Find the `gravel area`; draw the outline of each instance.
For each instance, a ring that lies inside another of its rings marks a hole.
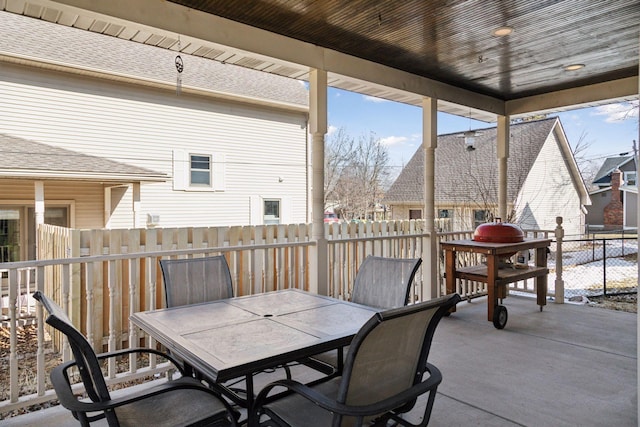
[[[589,300],[588,305],[594,307],[616,310],[621,311],[637,313],[637,293],[632,294],[626,294],[606,296],[590,297],[587,299]]]

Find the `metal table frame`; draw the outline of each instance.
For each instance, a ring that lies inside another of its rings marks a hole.
[[[132,323],[147,333],[209,380],[218,385],[225,381],[244,376],[247,384],[246,399],[228,389],[221,387],[222,392],[239,405],[250,408],[253,403],[254,395],[252,374],[270,368],[301,360],[319,353],[348,345],[361,326],[379,310],[373,308],[293,289],[233,298],[206,303],[136,313],[131,316]]]

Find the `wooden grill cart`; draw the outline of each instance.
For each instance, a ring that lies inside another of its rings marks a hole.
[[[455,293],[455,279],[464,279],[487,283],[488,295],[487,303],[488,307],[487,313],[488,321],[492,321],[496,328],[501,329],[505,327],[508,315],[506,307],[500,305],[498,300],[507,297],[507,284],[535,277],[537,296],[537,302],[541,311],[546,303],[547,281],[548,270],[547,265],[547,249],[550,245],[552,239],[524,239],[524,241],[516,243],[490,243],[471,240],[458,240],[440,243],[445,253],[446,285],[447,294]],[[535,266],[523,266],[519,268],[501,265],[500,261],[518,252],[535,249]],[[468,252],[486,255],[486,264],[468,267],[457,268],[456,252]]]

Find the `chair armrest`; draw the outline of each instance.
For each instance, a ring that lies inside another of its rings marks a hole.
[[[101,405],[107,402],[107,407],[111,407],[110,401],[101,403],[80,401],[73,392],[67,372],[71,367],[76,366],[75,359],[61,364],[54,368],[51,373],[51,380],[59,400],[62,405],[73,411],[98,411],[103,409],[93,409],[95,405]],[[133,348],[103,353],[96,355],[99,360],[103,360],[118,356],[122,356],[134,353],[144,353],[155,354],[163,357],[170,361],[179,371],[181,375],[185,376],[184,370],[181,364],[173,357],[159,350],[143,348]]]
[[[399,407],[411,400],[429,391],[435,391],[442,380],[441,372],[433,365],[427,364],[426,371],[430,373],[429,378],[395,395],[371,404],[356,406],[343,404],[336,401],[299,382],[291,380],[279,380],[271,383],[261,390],[255,402],[253,410],[253,416],[249,419],[257,419],[258,412],[265,402],[270,391],[274,388],[279,386],[298,394],[326,410],[332,412],[344,415],[360,417],[377,414],[390,411]]]
[[[134,391],[122,397],[100,402],[82,401],[74,394],[69,382],[66,370],[75,365],[74,361],[59,365],[52,370],[51,375],[51,379],[60,403],[70,411],[85,412],[103,411],[111,409],[159,394],[179,389],[197,389],[217,397],[219,397],[214,391],[206,387],[201,383],[193,378],[189,377],[182,377],[176,380],[168,381],[154,386],[150,388],[145,388]]]
[[[179,361],[169,354],[158,350],[147,348],[141,348],[137,347],[137,348],[124,349],[111,352],[101,353],[96,355],[99,360],[114,357],[121,356],[134,353],[144,353],[155,354],[167,359],[176,367],[183,376],[185,375],[184,367]]]

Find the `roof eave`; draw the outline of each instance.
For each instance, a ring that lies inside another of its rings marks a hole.
[[[124,174],[100,173],[75,172],[69,171],[47,171],[25,170],[15,170],[5,169],[0,171],[0,178],[25,179],[60,180],[87,181],[110,182],[128,183],[135,182],[147,183],[162,182],[166,182],[169,178],[165,175],[146,175]]]

